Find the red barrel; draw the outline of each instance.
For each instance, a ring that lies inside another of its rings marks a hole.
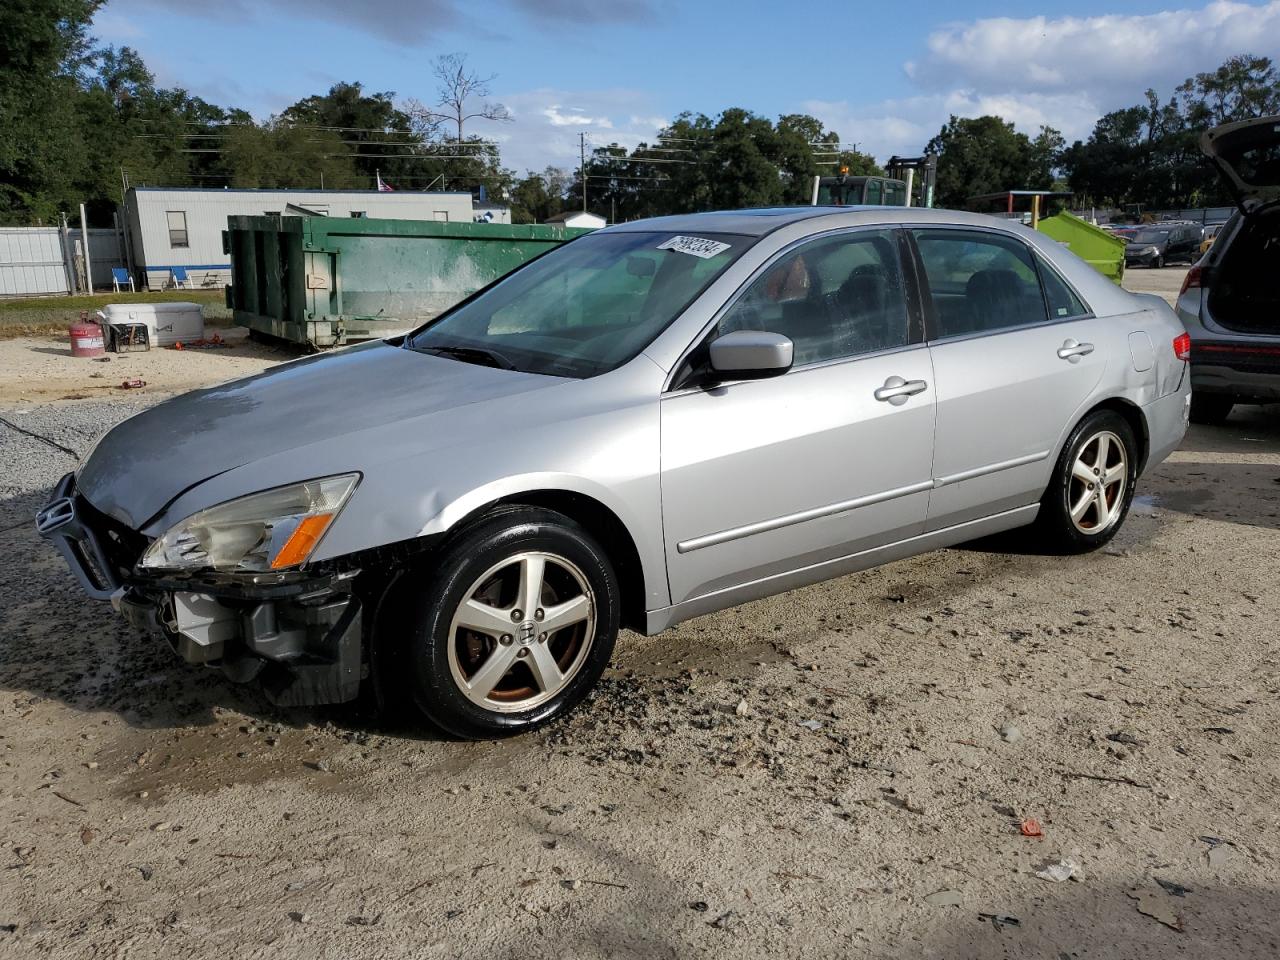
[[[69,333],[71,349],[71,354],[76,357],[95,357],[104,355],[105,351],[102,329],[98,324],[81,321],[69,325]]]

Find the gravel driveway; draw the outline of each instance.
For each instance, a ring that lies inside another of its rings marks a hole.
[[[928,555],[693,621],[654,638],[624,635],[601,690],[568,721],[507,743],[455,743],[422,730],[382,729],[361,707],[286,712],[177,658],[83,597],[59,558],[35,536],[30,519],[50,486],[101,428],[150,398],[9,405],[0,408],[0,533],[5,574],[0,595],[0,955],[78,957],[763,957],[1275,957],[1280,949],[1280,884],[1277,859],[1280,486],[1280,423],[1276,408],[1238,411],[1222,429],[1193,428],[1182,451],[1141,481],[1134,516],[1101,554],[1066,559],[1032,555],[1003,540]]]

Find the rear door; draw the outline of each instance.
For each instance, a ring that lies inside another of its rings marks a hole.
[[[1022,241],[1001,231],[934,227],[911,230],[924,289],[937,407],[934,453],[934,484],[926,530],[935,530],[1034,503],[1045,490],[1055,447],[1063,430],[1099,382],[1106,363],[1102,325],[1064,280]]]

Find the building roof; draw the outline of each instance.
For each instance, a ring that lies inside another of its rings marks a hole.
[[[393,197],[400,196],[471,196],[470,191],[416,191],[396,189],[392,191],[379,191],[373,188],[358,190],[340,190],[324,188],[307,189],[303,188],[220,188],[133,186],[129,189],[140,193],[151,192],[210,194],[251,193],[256,194],[294,194],[348,196],[367,196],[373,194],[379,196]]]
[[[588,217],[602,222],[606,222],[605,218],[597,214],[586,211],[576,210],[568,210],[545,219],[543,224],[550,224],[565,223],[572,219],[582,217]]]

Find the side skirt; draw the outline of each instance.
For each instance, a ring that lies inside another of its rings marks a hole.
[[[1032,523],[1038,514],[1039,504],[1035,503],[987,517],[963,523],[878,547],[702,595],[675,605],[647,612],[645,634],[653,635],[688,619],[887,563],[1009,530]]]

